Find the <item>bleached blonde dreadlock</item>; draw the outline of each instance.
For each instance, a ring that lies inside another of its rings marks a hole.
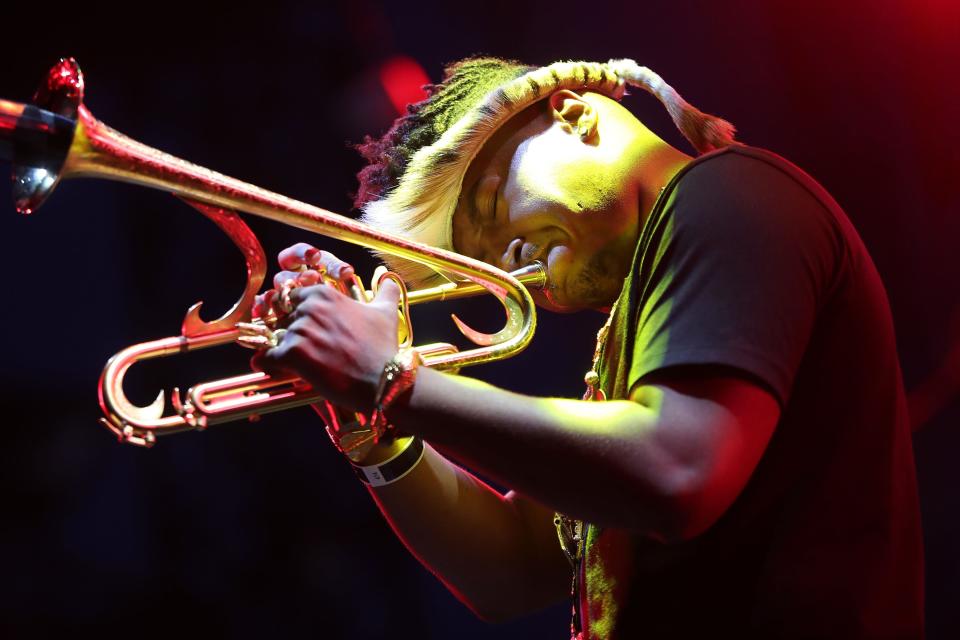
[[[443,83],[428,87],[429,98],[408,108],[408,112],[380,140],[368,139],[358,148],[371,164],[361,171],[356,206],[363,208],[362,221],[386,231],[442,249],[452,250],[452,219],[466,170],[485,142],[512,116],[557,90],[592,91],[620,100],[628,85],[645,89],[661,101],[676,126],[698,152],[703,153],[733,144],[735,128],[724,120],[695,109],[654,72],[628,59],[599,62],[560,62],[538,68],[494,58],[472,58],[447,67]],[[441,277],[427,267],[382,253],[380,257],[407,282],[414,285],[434,284]]]

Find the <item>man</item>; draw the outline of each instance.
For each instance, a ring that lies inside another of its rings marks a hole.
[[[922,550],[910,436],[888,304],[872,261],[838,205],[808,175],[773,154],[734,143],[729,124],[695,110],[654,74],[630,61],[561,63],[538,69],[493,59],[473,59],[450,67],[445,81],[379,140],[368,140],[362,149],[372,164],[361,173],[359,200],[372,224],[512,270],[537,260],[546,265],[548,285],[536,301],[551,310],[610,310],[588,381],[588,401],[530,398],[420,367],[409,355],[396,356],[397,288],[388,281],[371,304],[361,304],[329,286],[304,286],[272,297],[290,322],[281,342],[259,359],[265,369],[297,371],[338,405],[415,436],[384,441],[357,462],[381,510],[408,548],[466,604],[487,620],[502,620],[567,597],[574,564],[574,633],[586,638],[634,638],[642,634],[837,637],[922,637]],[[694,159],[664,143],[617,103],[627,83],[655,93],[701,155]],[[317,283],[319,267],[348,283],[353,268],[305,244],[283,251],[277,282]],[[449,460],[456,459],[513,490],[504,497]],[[428,282],[432,274],[393,260],[407,281]]]

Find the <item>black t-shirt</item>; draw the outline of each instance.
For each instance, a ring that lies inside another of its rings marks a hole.
[[[922,545],[911,438],[888,300],[872,261],[845,214],[824,189],[798,168],[770,152],[735,146],[697,158],[671,181],[642,230],[632,270],[619,302],[600,368],[602,385],[608,398],[622,398],[649,373],[669,367],[715,366],[767,388],[779,401],[783,413],[757,469],[734,504],[708,531],[687,542],[666,545],[623,530],[590,527],[581,578],[586,586],[581,604],[591,638],[692,637],[696,634],[768,637],[922,637]]]

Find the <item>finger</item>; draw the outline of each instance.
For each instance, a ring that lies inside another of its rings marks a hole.
[[[352,278],[355,272],[353,266],[337,257],[333,254],[325,251],[321,251],[317,259],[318,263],[317,266],[321,266],[335,279],[347,286],[352,283]]]
[[[282,304],[280,293],[275,289],[269,289],[263,294],[264,316],[271,310],[276,318],[281,319],[286,315],[286,312],[281,308]]]
[[[300,273],[299,273],[296,280],[298,285],[302,287],[315,285],[323,282],[323,272],[311,269]]]
[[[298,270],[303,266],[324,269],[336,279],[346,283],[352,282],[352,278],[354,271],[353,267],[329,252],[320,250],[306,243],[299,243],[281,251],[278,259],[281,269],[293,271]]]
[[[281,290],[287,281],[292,281],[296,284],[300,275],[303,275],[298,271],[283,270],[276,273],[273,279],[273,285],[276,290]]]
[[[277,291],[274,289],[270,289],[262,294],[262,303],[265,308],[270,308],[274,307],[275,299],[277,295]]]
[[[337,295],[343,295],[340,291],[333,287],[324,284],[312,285],[314,286],[299,287],[291,290],[288,297],[293,306],[295,307],[308,298],[315,296],[324,296],[332,294]]]
[[[252,306],[252,317],[259,318],[263,316],[264,311],[268,308],[264,301],[264,295],[260,294],[255,296],[253,305]]]
[[[397,283],[391,279],[384,279],[381,283],[374,299],[371,304],[376,304],[387,308],[391,310],[395,310],[399,304],[401,296],[401,290]]]
[[[251,360],[251,366],[255,366],[258,370],[276,377],[284,377],[292,375],[298,375],[296,371],[287,364],[287,359],[288,346],[281,341],[280,345],[258,352]]]
[[[310,286],[322,283],[326,272],[325,267],[321,266],[318,268],[311,268],[306,270],[300,271],[283,270],[276,273],[273,279],[273,287],[278,290],[282,289],[287,282],[291,281],[295,282],[298,286]]]
[[[304,243],[298,243],[281,251],[278,257],[278,262],[281,269],[294,271],[298,270],[301,266],[313,266],[320,251],[311,245]]]

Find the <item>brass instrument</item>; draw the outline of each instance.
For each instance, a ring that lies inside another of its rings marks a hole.
[[[259,242],[237,212],[248,213],[412,260],[465,279],[407,295],[410,304],[490,292],[503,304],[507,318],[505,326],[493,335],[476,332],[453,315],[456,326],[478,347],[461,352],[449,344],[419,346],[426,366],[448,370],[509,357],[524,349],[532,337],[536,322],[533,300],[524,285],[542,288],[547,276],[539,263],[513,275],[476,260],[387,234],[353,220],[240,181],[174,157],[130,139],[96,120],[83,104],[84,80],[74,59],[64,59],[52,68],[30,105],[0,100],[0,155],[11,155],[14,161],[14,201],[19,213],[35,212],[61,179],[73,177],[107,178],[169,191],[206,215],[225,232],[245,255],[248,277],[243,295],[226,314],[211,323],[200,319],[200,301],[191,307],[183,320],[180,335],[130,346],[114,355],[105,366],[99,384],[99,399],[105,417],[100,421],[123,441],[144,446],[153,446],[158,435],[179,432],[312,403],[323,398],[300,378],[276,378],[257,372],[193,386],[182,396],[175,388],[171,396],[172,414],[164,416],[165,395],[163,390],[149,406],[136,406],[124,395],[123,382],[127,370],[136,362],[234,342],[240,335],[237,323],[250,323],[253,301],[266,276],[266,257]],[[404,312],[405,329],[410,335],[409,316]]]

